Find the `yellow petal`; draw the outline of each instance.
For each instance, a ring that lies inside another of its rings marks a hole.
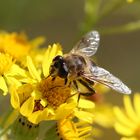
[[[48,118],[49,111],[48,108],[44,108],[46,109],[42,110],[37,120],[39,122],[44,121],[42,120],[47,120]]]
[[[8,88],[5,82],[5,80],[1,75],[0,78],[0,89],[2,90],[3,94],[3,95],[7,95],[8,91]]]
[[[49,55],[51,48],[51,46],[48,46],[47,50],[46,50],[42,64],[42,66],[44,77],[47,77],[49,74],[50,61],[49,60]]]
[[[82,111],[75,109],[75,113],[74,111],[75,116],[79,118],[79,119],[89,123],[93,123],[94,115],[91,113],[84,111]]]
[[[38,37],[30,41],[30,44],[34,47],[38,47],[44,43],[45,41],[45,37],[41,36],[39,37]]]
[[[100,105],[98,103],[97,106],[95,108],[94,112],[95,116],[94,121],[95,122],[100,125],[104,127],[107,127],[108,128],[113,126],[115,121],[115,117],[113,111],[112,106],[108,104],[105,103]]]
[[[34,65],[30,56],[27,56],[27,66],[30,73],[33,78],[39,81],[41,80],[40,76]]]
[[[7,81],[9,85],[16,85],[14,86],[18,87],[22,85],[20,81],[19,83],[19,80],[18,80],[13,77],[7,77]]]
[[[58,51],[57,54],[58,55],[62,56],[63,55],[62,51]]]
[[[32,97],[34,97],[34,99],[38,100],[42,98],[42,96],[41,92],[40,92],[36,90],[34,90],[31,94]]]
[[[48,103],[46,99],[41,99],[40,104],[44,107],[46,107]]]
[[[10,74],[10,76],[14,76],[17,75],[15,76],[19,75],[23,77],[27,77],[26,71],[18,66],[19,65],[13,64],[10,69],[8,73],[9,74],[5,74],[9,76]]]
[[[73,110],[76,106],[76,104],[72,103],[67,104],[67,103],[60,105],[56,111],[56,118],[57,120],[65,118],[67,116],[73,112]]]
[[[136,112],[139,119],[140,121],[140,93],[135,93],[134,96],[133,100],[134,99],[133,101],[134,103],[134,107]]]
[[[62,55],[61,46],[57,44],[55,44],[51,47],[52,46],[48,46],[48,48],[45,53],[42,65],[43,71],[44,76],[47,77],[49,74],[49,69],[53,59],[56,55]]]
[[[58,49],[56,44],[52,44],[54,45],[52,47],[49,55],[50,61],[51,63],[52,60],[57,54]]]
[[[23,104],[20,109],[20,113],[24,116],[28,116],[27,117],[33,112],[34,106],[34,99],[35,98],[31,97],[27,99]]]
[[[133,130],[128,127],[123,125],[119,123],[116,123],[115,126],[115,130],[120,134],[126,136],[132,136],[134,132],[133,131]]]
[[[7,74],[6,72],[6,77],[10,78],[11,77],[17,78],[14,80],[19,80],[17,81],[27,83],[32,83],[36,81],[30,77],[28,72],[18,66],[19,65],[13,64],[11,70],[10,68],[10,72],[9,70]]]
[[[127,127],[131,129],[135,129],[137,124],[136,124],[130,119],[126,116],[122,110],[117,107],[114,107],[114,112],[118,121]]]
[[[91,101],[84,99],[80,98],[78,105],[79,108],[88,109],[93,109],[95,106],[95,104]]]
[[[128,96],[124,96],[124,104],[126,112],[128,116],[131,120],[134,120],[132,121],[136,123],[140,122],[139,118],[137,117],[136,113],[135,113],[131,103],[130,97]]]
[[[38,124],[39,122],[38,123],[38,118],[41,112],[41,110],[34,112],[28,116],[28,120],[34,124]]]
[[[33,89],[32,85],[28,84],[23,84],[22,86],[18,87],[18,89],[17,90],[20,101],[21,105],[22,104],[30,97],[33,90]]]
[[[51,120],[51,116],[50,112],[48,108],[46,108],[43,110],[36,111],[31,114],[30,115],[28,118],[29,121],[35,124],[37,124],[42,121],[50,119],[48,120]],[[48,117],[48,115],[49,115],[49,116]]]
[[[11,99],[10,97],[11,105],[14,107],[12,108],[18,109],[20,106],[20,102],[18,94],[16,90],[16,88],[17,87],[14,86],[10,87]]]
[[[63,53],[62,51],[62,47],[59,43],[53,45],[57,45],[57,48],[56,55],[61,55],[62,57]]]

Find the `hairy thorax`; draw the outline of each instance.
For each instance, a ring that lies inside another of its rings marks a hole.
[[[66,55],[65,58],[66,63],[69,70],[69,77],[74,78],[78,77],[79,74],[84,71],[84,70],[86,66],[86,60],[84,59],[85,58],[79,55]]]

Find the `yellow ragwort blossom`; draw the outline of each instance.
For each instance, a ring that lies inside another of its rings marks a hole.
[[[15,32],[11,33],[4,32],[0,32],[0,52],[6,53],[12,56],[13,58],[18,60],[19,59],[29,54],[29,53],[33,48],[38,46],[44,42],[44,38],[42,37],[35,38],[34,40],[29,41],[27,37],[24,33],[19,33],[19,34]]]
[[[121,136],[122,134],[122,136],[121,140],[140,140],[140,93],[135,93],[133,99],[133,104],[132,106],[131,100],[129,96],[124,96],[124,104],[125,108],[123,109],[118,108],[120,107],[114,107],[114,111],[116,116],[115,129]]]
[[[8,55],[10,54],[0,53],[0,91],[4,94],[2,95],[6,95],[8,93],[8,89],[11,84],[16,83],[18,85],[20,84],[19,80],[22,77],[18,77],[19,75],[23,77],[25,76],[26,77],[25,71],[21,69],[18,65],[14,64],[14,60],[13,60],[12,56]],[[18,79],[16,79],[17,77]]]
[[[64,84],[64,79],[59,78],[59,77],[54,80],[53,81],[51,77],[48,77],[49,73],[49,68],[52,62],[52,59],[57,55],[62,55],[62,53],[61,48],[59,44],[54,44],[53,47],[49,46],[45,53],[41,69],[36,69],[35,65],[33,63],[32,59],[28,55],[27,60],[27,65],[30,75],[33,79],[26,79],[26,78],[22,81],[25,83],[19,86],[16,85],[11,87],[10,94],[11,92],[11,103],[14,108],[18,110],[23,116],[27,117],[29,121],[37,125],[40,121],[45,120],[58,120],[63,118],[71,114],[73,114],[82,120],[88,121],[88,122],[92,123],[93,121],[93,116],[92,114],[77,108],[77,101],[74,97],[76,96],[71,97],[72,91],[71,93],[71,88],[67,85]],[[91,102],[83,99],[81,99],[78,106],[81,108],[83,107],[84,109],[89,108],[93,108],[95,104]]]
[[[74,121],[74,119],[70,117],[68,118],[66,118],[58,121],[57,124],[57,129],[58,137],[59,135],[60,139],[69,140],[85,140],[85,138],[91,137],[93,134],[92,126],[86,122],[79,120]]]
[[[0,92],[2,92],[4,96],[5,95],[8,93],[8,88],[9,90],[10,85],[15,83],[16,85],[20,85],[20,79],[27,77],[25,70],[21,69],[16,62],[18,62],[22,63],[22,57],[24,58],[29,52],[33,47],[37,46],[42,43],[44,39],[40,37],[41,38],[37,38],[29,42],[25,34],[21,33],[20,34],[14,33],[12,33],[0,32]]]

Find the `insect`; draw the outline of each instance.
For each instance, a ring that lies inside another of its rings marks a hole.
[[[99,33],[96,31],[91,31],[81,38],[81,39],[71,51],[63,56],[56,56],[53,60],[50,69],[50,75],[55,79],[56,76],[58,76],[65,79],[65,85],[69,79],[70,80],[72,84],[77,90],[79,92],[78,99],[79,101],[80,95],[89,96],[93,95],[95,92],[93,86],[95,82],[97,82],[105,85],[109,87],[118,92],[125,94],[130,94],[131,90],[119,79],[106,70],[96,65],[94,61],[91,58],[96,52],[98,50],[100,38]]]

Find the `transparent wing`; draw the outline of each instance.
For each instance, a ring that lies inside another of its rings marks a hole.
[[[94,55],[96,52],[98,48],[99,44],[100,37],[98,32],[96,31],[92,31],[86,34],[86,35],[81,38],[81,39],[72,50],[71,53],[80,53],[89,57],[90,56]]]
[[[91,80],[96,81],[105,85],[113,89],[114,90],[115,90],[121,93],[127,94],[131,94],[131,90],[119,79],[111,74],[111,73],[104,69],[97,66],[92,66],[91,69],[91,73],[84,73],[83,76],[88,79]]]

